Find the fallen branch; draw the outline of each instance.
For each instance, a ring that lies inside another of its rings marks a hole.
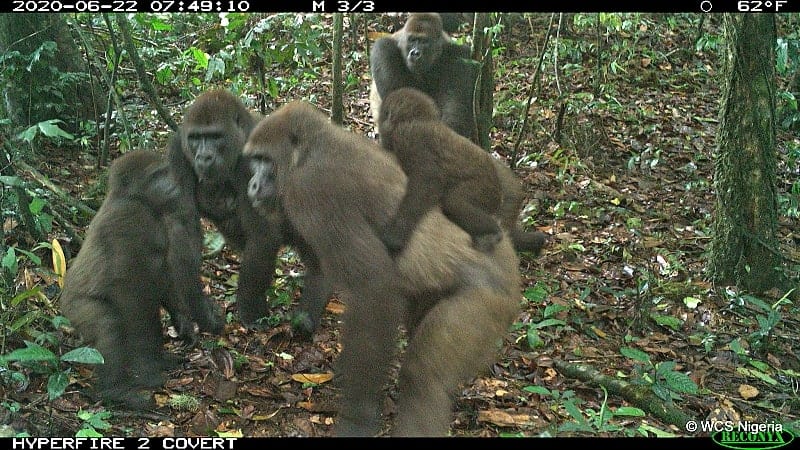
[[[578,364],[572,364],[554,359],[554,367],[565,376],[605,387],[608,392],[621,397],[630,403],[652,415],[664,422],[675,426],[684,431],[687,422],[696,419],[654,395],[649,386],[641,385],[635,385],[601,374],[592,367]]]

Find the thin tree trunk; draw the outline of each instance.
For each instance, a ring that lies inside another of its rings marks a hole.
[[[332,99],[331,107],[332,111],[332,122],[341,125],[343,122],[343,94],[342,71],[342,53],[343,15],[340,13],[334,13],[333,38],[333,76]]]

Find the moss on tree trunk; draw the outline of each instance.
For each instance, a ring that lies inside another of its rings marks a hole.
[[[769,14],[725,15],[725,30],[728,42],[723,73],[725,81],[721,110],[714,178],[717,199],[714,220],[714,234],[711,249],[709,271],[713,280],[720,283],[731,284],[753,291],[762,291],[779,285],[780,274],[776,269],[780,264],[776,234],[777,218],[775,127],[775,54],[776,30],[774,16]]]

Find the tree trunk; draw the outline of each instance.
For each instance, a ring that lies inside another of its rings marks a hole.
[[[339,13],[334,13],[333,46],[333,72],[332,101],[331,105],[332,115],[332,122],[339,125],[343,124],[343,94],[342,71],[343,14]]]
[[[712,279],[717,283],[734,284],[745,289],[758,292],[779,286],[781,278],[778,268],[781,262],[776,234],[777,225],[775,97],[775,56],[776,28],[774,15],[768,14],[725,15],[724,23],[727,41],[724,72],[726,81],[721,109],[714,180],[717,200],[709,269]]]
[[[100,98],[94,95],[90,78],[84,65],[85,60],[70,34],[64,14],[27,14],[0,14],[0,54],[4,55],[1,89],[4,96],[3,115],[12,120],[15,125],[26,127],[48,119],[61,119],[68,123],[66,128],[71,131],[78,130],[78,119],[96,119]]]

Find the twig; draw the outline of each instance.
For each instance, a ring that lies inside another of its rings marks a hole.
[[[517,157],[521,142],[526,130],[529,116],[529,113],[534,95],[534,90],[538,83],[542,65],[547,49],[549,40],[552,33],[552,27],[556,13],[551,14],[551,15],[546,36],[539,57],[539,61],[534,74],[533,79],[529,87],[527,104],[523,116],[523,122],[511,156],[511,163],[512,167],[515,167],[517,163]]]
[[[116,20],[122,36],[125,48],[134,65],[142,90],[146,92],[152,103],[161,117],[173,131],[178,131],[178,125],[164,107],[154,86],[149,80],[143,63],[134,45],[131,30],[126,16],[122,15],[116,15]]]

